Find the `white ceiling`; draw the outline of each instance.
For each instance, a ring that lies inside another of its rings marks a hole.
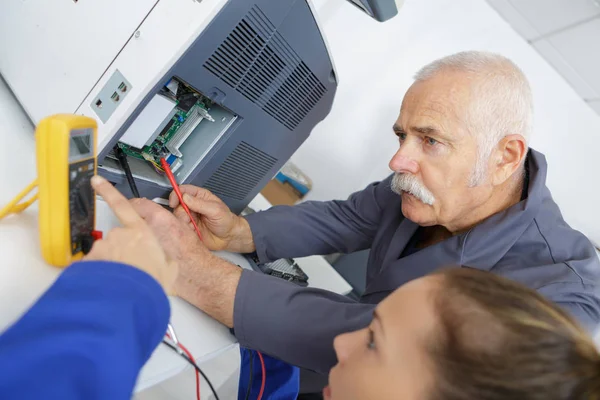
[[[572,86],[587,103],[600,115],[600,0],[487,0],[489,4],[551,64]]]

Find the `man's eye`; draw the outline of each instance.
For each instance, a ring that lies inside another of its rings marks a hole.
[[[375,347],[374,334],[372,330],[369,330],[368,340],[367,347],[369,349],[375,349]]]
[[[400,140],[403,141],[405,140],[407,135],[405,134],[407,133],[401,132],[397,134]]]
[[[426,143],[431,146],[437,145],[438,141],[432,138],[428,137],[426,139]]]

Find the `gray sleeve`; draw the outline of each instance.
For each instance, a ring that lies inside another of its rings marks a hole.
[[[582,284],[566,282],[560,282],[551,284],[539,289],[539,292],[557,304],[566,311],[582,325],[592,336],[596,331],[600,323],[600,300],[598,296],[597,289],[595,285]]]
[[[336,358],[333,348],[333,340],[338,334],[364,328],[370,323],[375,305],[358,303],[343,296],[319,289],[303,288],[283,280],[244,269],[237,289],[234,307],[234,330],[241,346],[257,350],[291,364],[327,374],[336,362]]]
[[[257,254],[261,262],[271,261],[282,258],[300,257],[311,255],[323,255],[337,252],[348,253],[369,248],[377,231],[382,213],[382,206],[390,196],[397,196],[390,190],[390,178],[370,185],[362,191],[354,193],[346,201],[307,202],[294,206],[276,206],[266,211],[249,215],[245,217],[249,223],[252,232]]]
[[[598,314],[597,309],[592,308],[585,304],[579,303],[557,303],[579,322],[584,329],[593,336],[597,332],[598,324]]]

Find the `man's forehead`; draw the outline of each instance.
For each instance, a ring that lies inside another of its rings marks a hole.
[[[460,95],[449,87],[436,87],[433,82],[418,82],[411,87],[403,100],[397,124],[406,130],[410,126],[415,126],[432,127],[438,130],[453,133],[466,130],[466,119],[468,96]]]
[[[449,117],[453,117],[457,114],[451,104],[446,103],[441,100],[432,99],[424,101],[401,108],[401,112],[410,117],[434,121],[441,121]]]
[[[425,104],[415,107],[402,107],[400,113],[399,117],[394,126],[406,130],[416,127],[419,127],[418,132],[423,134],[434,133],[434,131],[442,131],[449,130],[450,128],[449,118],[455,118],[455,113],[442,105],[438,104],[424,105]]]

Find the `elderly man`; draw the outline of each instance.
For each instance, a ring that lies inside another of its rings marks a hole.
[[[585,326],[592,329],[600,319],[600,304],[597,289],[600,265],[590,241],[565,223],[545,184],[547,166],[543,155],[527,147],[532,125],[532,98],[526,78],[512,62],[498,55],[468,51],[440,59],[423,68],[406,94],[392,131],[398,136],[399,148],[389,164],[395,174],[352,195],[346,201],[308,202],[292,207],[278,207],[242,218],[232,214],[217,197],[198,187],[184,186],[184,200],[195,213],[204,236],[204,244],[197,240],[175,196],[170,198],[175,216],[148,200],[134,200],[134,206],[162,238],[166,252],[179,261],[180,273],[176,285],[177,294],[233,329],[241,344],[299,366],[326,373],[336,360],[332,345],[335,335],[368,325],[376,304],[401,285],[437,269],[453,265],[466,265],[508,277],[536,289],[572,313]],[[366,291],[359,302],[325,291],[298,287],[285,281],[241,269],[213,255],[208,249],[248,253],[256,252],[262,262],[281,258],[362,250],[370,248]]]

